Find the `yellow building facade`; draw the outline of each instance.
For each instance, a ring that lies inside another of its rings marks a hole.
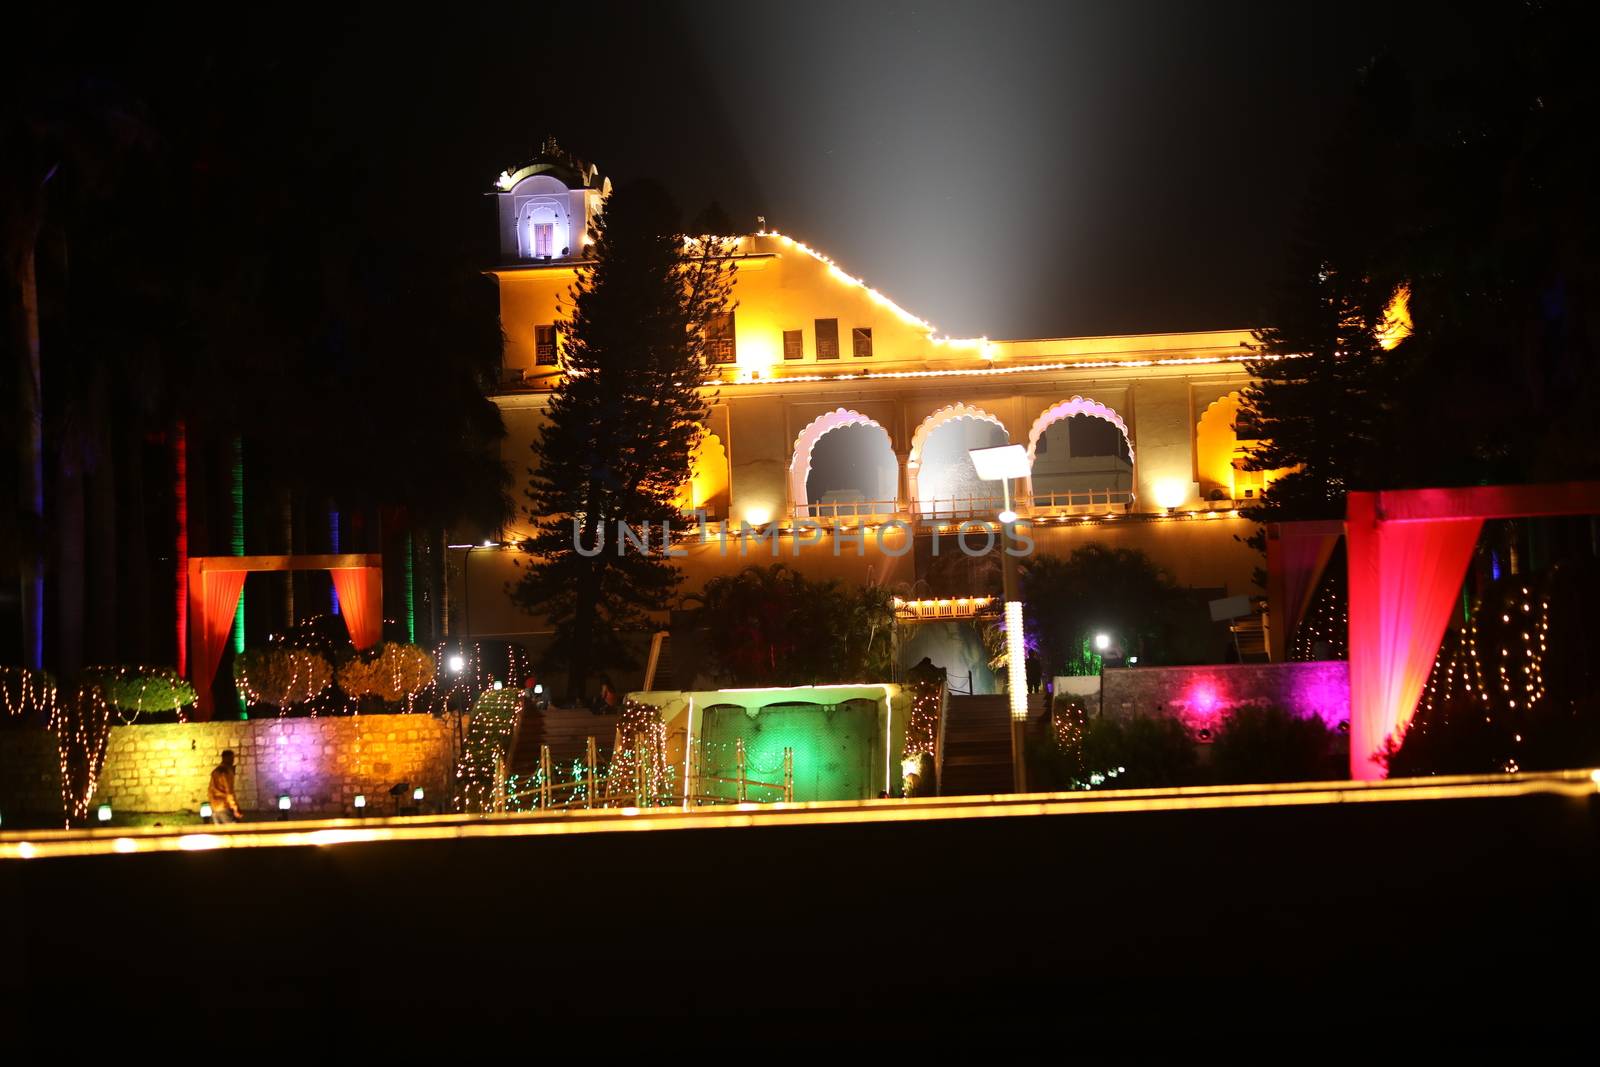
[[[1184,586],[1247,594],[1259,557],[1238,540],[1254,529],[1237,512],[1265,483],[1240,465],[1250,440],[1237,421],[1240,391],[1248,384],[1249,330],[1044,339],[949,338],[822,254],[787,235],[763,231],[738,237],[732,322],[720,324],[706,391],[712,405],[683,505],[773,535],[769,543],[692,542],[681,564],[689,594],[713,576],[778,559],[807,574],[891,585],[909,597],[979,595],[991,590],[960,588],[963,571],[938,568],[926,545],[936,533],[948,538],[963,521],[991,523],[1001,507],[999,485],[975,481],[967,449],[1011,442],[1027,447],[1033,473],[1013,486],[1015,511],[1031,523],[1036,552],[1064,555],[1089,542],[1143,550]],[[603,202],[606,184],[592,168],[548,160],[502,175],[497,187],[503,264],[495,269],[505,341],[502,380],[493,398],[507,425],[502,451],[520,504],[534,439],[561,371],[558,330],[569,288],[586,263],[583,233]],[[538,641],[542,625],[511,606],[504,587],[517,576],[513,544],[529,532],[521,518],[455,563],[471,634]]]

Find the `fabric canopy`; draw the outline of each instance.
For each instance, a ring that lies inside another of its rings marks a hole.
[[[371,649],[382,639],[382,569],[378,567],[357,568],[335,569],[330,572],[344,619],[355,647],[359,650]]]
[[[214,715],[212,684],[230,633],[247,571],[203,571],[192,559],[189,590],[190,630],[192,650],[189,664],[196,690],[198,719],[208,722]]]
[[[1411,720],[1436,657],[1454,603],[1485,520],[1525,516],[1600,514],[1600,481],[1543,485],[1474,487],[1348,494],[1346,526],[1349,582],[1350,761],[1352,778],[1373,779],[1384,776],[1383,764],[1374,758],[1387,741],[1400,739]]]
[[[1375,757],[1388,738],[1398,739],[1410,721],[1430,673],[1454,603],[1482,527],[1482,518],[1457,518],[1415,523],[1386,523],[1377,516],[1376,494],[1350,493],[1348,502],[1349,578],[1350,765],[1353,779],[1382,779],[1385,767]]]
[[[1280,663],[1287,658],[1288,639],[1304,617],[1322,574],[1343,532],[1343,523],[1336,521],[1308,521],[1269,524],[1266,531],[1267,543],[1268,595],[1270,613],[1270,660]]]

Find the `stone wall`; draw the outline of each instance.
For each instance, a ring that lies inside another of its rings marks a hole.
[[[237,720],[205,723],[116,726],[111,731],[95,802],[108,801],[118,812],[196,812],[205,797],[209,776],[225,748],[237,753],[236,795],[246,812],[275,812],[279,793],[289,793],[296,815],[354,815],[353,796],[365,793],[371,814],[392,814],[395,806],[387,791],[400,781],[425,788],[424,811],[441,811],[449,806],[455,766],[455,718],[416,714]]]
[[[1344,661],[1258,663],[1183,667],[1145,667],[1105,670],[1103,678],[1103,711],[1107,716],[1127,717],[1162,714],[1175,715],[1193,730],[1214,729],[1231,710],[1240,706],[1278,706],[1304,717],[1316,716],[1335,729],[1349,718],[1348,662]],[[1092,714],[1096,709],[1094,696],[1086,700]]]

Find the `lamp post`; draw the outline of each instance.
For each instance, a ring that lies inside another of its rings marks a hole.
[[[1002,531],[1002,556],[1001,563],[1007,655],[1007,683],[1011,724],[1011,740],[1014,792],[1025,792],[1024,733],[1027,716],[1027,699],[1023,607],[1019,591],[1014,557],[1011,551],[1017,518],[1011,499],[1011,479],[1028,476],[1031,469],[1026,449],[1017,443],[968,451],[978,476],[981,480],[1002,482],[1004,508],[998,515]]]

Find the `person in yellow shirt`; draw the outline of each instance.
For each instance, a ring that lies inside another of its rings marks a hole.
[[[213,824],[222,824],[238,822],[242,819],[235,793],[235,753],[231,750],[224,750],[221,754],[221,762],[211,773],[208,788],[208,800],[211,806]]]

